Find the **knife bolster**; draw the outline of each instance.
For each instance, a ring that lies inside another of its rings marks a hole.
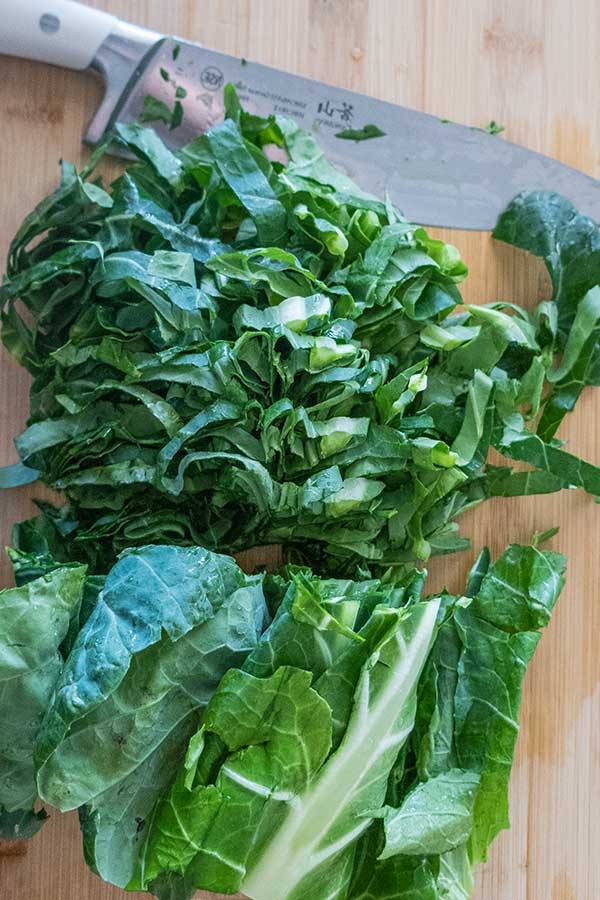
[[[119,110],[144,68],[163,42],[164,38],[161,34],[117,19],[114,28],[97,50],[90,67],[102,80],[105,86],[104,97],[86,132],[85,139],[88,143],[97,144],[115,119]]]

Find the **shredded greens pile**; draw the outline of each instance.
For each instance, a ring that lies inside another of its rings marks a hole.
[[[0,294],[4,344],[33,375],[29,426],[15,441],[21,461],[0,471],[1,488],[41,480],[65,494],[66,505],[40,504],[40,516],[15,526],[11,555],[17,587],[0,592],[0,836],[31,836],[45,820],[36,797],[62,810],[79,809],[86,861],[105,881],[167,900],[188,900],[197,889],[245,894],[256,900],[468,900],[474,869],[507,819],[507,787],[513,758],[523,674],[564,582],[564,559],[537,546],[511,546],[494,564],[484,550],[473,567],[464,595],[423,595],[424,560],[468,547],[456,524],[461,512],[492,496],[513,496],[579,488],[600,497],[600,469],[567,452],[555,432],[587,384],[600,384],[600,229],[558,194],[521,193],[501,216],[494,236],[545,259],[554,295],[531,312],[509,302],[464,306],[457,286],[468,272],[457,250],[406,221],[397,209],[365,194],[326,161],[313,138],[287,119],[249,116],[226,89],[227,120],[176,154],[141,125],[119,125],[114,136],[138,159],[107,189],[94,173],[101,149],[82,173],[63,163],[61,185],[27,217],[13,242]],[[246,575],[227,553],[273,543],[284,545],[290,563],[279,573]],[[271,144],[288,154],[288,165],[272,160]],[[487,462],[492,447],[506,464]]]
[[[520,195],[502,215],[495,236],[546,257],[556,295],[531,313],[508,303],[463,307],[457,285],[468,272],[456,249],[406,222],[392,206],[368,197],[325,161],[313,139],[288,120],[260,120],[241,112],[229,94],[230,118],[175,155],[152,132],[137,125],[118,125],[119,139],[140,159],[107,190],[64,164],[61,187],[26,218],[12,245],[7,274],[1,289],[5,344],[33,374],[29,428],[15,440],[24,468],[12,471],[14,481],[38,477],[66,494],[71,507],[44,511],[44,530],[54,535],[59,557],[80,559],[105,572],[123,548],[150,542],[197,543],[222,552],[278,542],[302,554],[318,571],[352,575],[362,563],[378,571],[467,547],[455,524],[460,512],[490,496],[547,492],[574,485],[600,495],[600,471],[568,454],[552,436],[584,385],[599,381],[600,235],[597,227],[556,194]],[[261,145],[281,143],[290,155],[289,167],[269,161]],[[506,466],[486,465],[490,445],[509,459]],[[528,473],[511,471],[512,459],[530,464]]]

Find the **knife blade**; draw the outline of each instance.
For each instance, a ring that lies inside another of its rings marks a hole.
[[[0,0],[0,11],[8,25],[0,39],[0,51],[84,69],[86,56],[84,36],[90,45],[102,37],[87,63],[106,80],[106,95],[85,136],[94,144],[117,122],[137,121],[149,97],[172,108],[177,101],[181,105],[182,121],[175,129],[160,121],[152,124],[170,147],[179,148],[223,118],[223,87],[232,82],[246,110],[264,116],[274,113],[290,116],[316,136],[326,156],[364,190],[382,198],[386,193],[409,220],[428,225],[489,231],[508,202],[521,190],[554,190],[568,197],[581,211],[600,221],[600,181],[546,156],[477,129],[441,120],[434,116],[206,48],[183,39],[164,36],[68,0],[53,0],[51,13],[47,11],[43,0]],[[343,139],[340,134],[370,125],[383,133],[375,138],[361,141]],[[48,28],[52,37],[66,33],[70,41],[61,60],[59,41],[47,45]],[[74,59],[73,37],[78,28],[83,32]],[[86,26],[86,14],[94,17],[94,29]],[[34,30],[34,39],[28,37],[28,27]],[[18,29],[9,26],[18,17]]]

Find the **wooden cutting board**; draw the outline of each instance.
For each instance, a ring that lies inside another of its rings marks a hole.
[[[596,0],[528,0],[297,0],[95,0],[94,5],[153,28],[193,38],[215,48],[351,88],[461,122],[483,127],[492,118],[506,126],[507,137],[600,177],[600,54],[600,6]],[[519,742],[511,788],[513,828],[498,839],[477,878],[476,900],[597,900],[600,896],[600,656],[597,645],[600,634],[600,509],[581,493],[566,492],[561,495],[521,500],[498,500],[464,517],[463,526],[478,548],[486,542],[498,553],[508,541],[528,540],[533,532],[559,523],[562,531],[552,544],[569,556],[569,582],[527,677]],[[85,158],[79,138],[101,92],[93,77],[0,57],[0,188],[2,192],[1,259],[23,215],[56,184],[59,156],[77,162]],[[0,858],[0,897],[4,900],[117,900],[125,895],[97,880],[83,864],[75,816],[54,816],[29,846],[17,845]],[[464,293],[469,302],[512,300],[529,305],[549,294],[548,280],[539,264],[508,248],[494,246],[490,235],[444,231],[439,234],[457,244],[472,269]],[[27,415],[29,379],[5,354],[0,359],[0,464],[17,460],[11,438],[22,429]],[[600,392],[588,391],[562,431],[573,450],[600,465]],[[30,498],[44,493],[34,486],[2,495],[0,512],[1,542],[8,543],[11,523],[34,513]],[[460,587],[471,556],[467,553],[450,560],[435,560],[430,568],[434,586]],[[10,584],[9,566],[1,561],[0,585]]]

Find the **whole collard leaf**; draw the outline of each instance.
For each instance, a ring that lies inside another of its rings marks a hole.
[[[33,755],[34,741],[61,672],[63,661],[59,648],[67,633],[70,619],[81,601],[86,570],[84,565],[66,568],[59,568],[20,587],[0,591],[0,748],[0,827],[5,835],[17,836],[35,832],[43,820],[43,815],[31,813],[37,795]]]
[[[188,875],[197,888],[199,881],[209,883],[214,890],[236,890],[239,885],[239,864],[253,846],[269,793],[273,795],[270,826],[276,826],[272,816],[282,819],[278,806],[305,790],[328,755],[331,744],[331,712],[326,702],[310,687],[311,673],[291,667],[280,667],[267,679],[257,679],[248,673],[230,670],[221,682],[218,701],[209,707],[204,718],[201,739],[218,736],[233,756],[220,770],[214,784],[199,786],[192,794],[193,809],[185,785],[178,784],[162,814],[158,813],[157,826],[166,839],[145,860],[145,878],[151,878],[164,867],[184,871],[189,864]],[[194,836],[185,847],[181,846],[182,831],[189,829]]]
[[[564,583],[564,557],[534,547],[511,545],[491,567],[488,553],[482,554],[471,572],[466,593],[473,599],[457,602],[439,630],[419,687],[417,720],[411,740],[412,770],[402,761],[390,784],[407,772],[414,772],[417,779],[401,782],[401,790],[391,791],[382,813],[383,834],[380,842],[365,842],[364,854],[359,854],[354,883],[362,889],[366,882],[374,893],[389,881],[397,859],[426,856],[435,871],[436,899],[465,900],[471,896],[473,866],[486,858],[488,847],[500,830],[508,826],[508,785],[518,730],[522,683],[526,669]]]
[[[125,553],[107,577],[94,608],[73,646],[38,738],[36,749],[39,795],[62,810],[84,807],[81,815],[87,859],[104,879],[124,887],[128,882],[150,825],[147,820],[158,797],[169,786],[189,739],[198,726],[202,712],[229,666],[239,665],[255,645],[265,623],[266,611],[260,578],[245,576],[233,560],[198,548],[151,546]]]
[[[313,785],[304,793],[246,875],[243,888],[258,899],[268,897],[271,872],[275,871],[281,896],[300,898],[312,892],[319,893],[329,884],[330,893],[337,877],[341,886],[348,883],[354,849],[351,844],[369,825],[369,813],[385,790],[389,770],[410,732],[414,721],[416,684],[433,638],[437,612],[437,603],[412,606],[403,621],[394,626],[390,637],[379,642],[375,654],[365,660],[354,694],[352,710],[340,746],[323,767]],[[320,680],[328,689],[332,680],[339,682],[345,675],[345,665],[341,664],[337,672],[325,673]],[[402,612],[390,614],[391,620],[402,619]],[[370,763],[364,765],[366,752]]]
[[[483,579],[480,590],[469,607],[456,610],[455,623],[462,650],[458,668],[458,680],[454,702],[456,755],[460,766],[480,773],[480,785],[475,800],[474,827],[469,843],[472,862],[484,861],[490,844],[500,829],[508,827],[508,784],[519,727],[519,715],[523,677],[540,638],[540,630],[546,626],[564,583],[565,560],[560,554],[515,545],[508,548]]]
[[[372,583],[364,590],[357,584],[295,579],[272,624],[240,672],[229,672],[209,705],[201,730],[190,744],[185,769],[168,798],[159,805],[145,858],[133,887],[147,885],[165,868],[187,876],[197,888],[241,890],[255,898],[272,898],[275,883],[278,897],[344,897],[351,877],[357,838],[369,828],[373,813],[385,798],[388,774],[413,727],[417,684],[435,632],[439,604],[411,602],[413,587],[398,591]]]

